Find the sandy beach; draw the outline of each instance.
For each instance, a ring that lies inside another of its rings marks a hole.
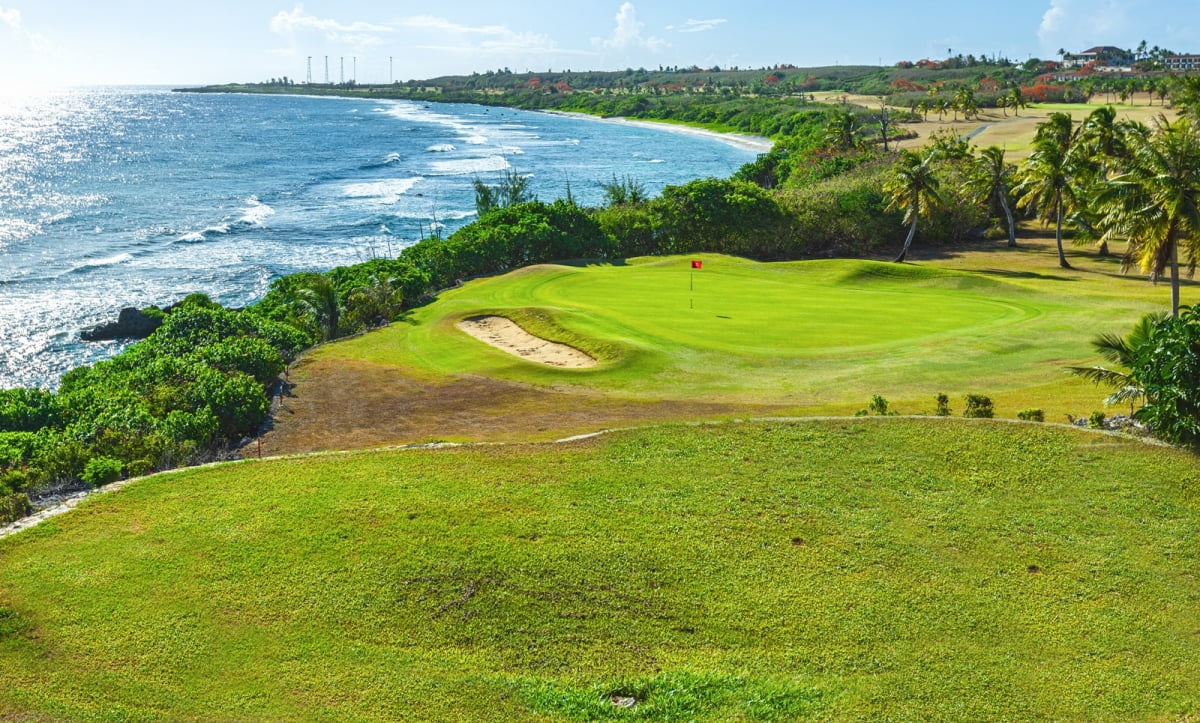
[[[550,110],[542,112],[609,123],[615,123],[638,126],[717,140],[741,149],[765,153],[769,152],[775,142],[765,137],[734,133],[726,133],[674,123],[631,119],[620,117],[603,117],[582,113]]]

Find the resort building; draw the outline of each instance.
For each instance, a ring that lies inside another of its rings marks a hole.
[[[1200,70],[1200,55],[1190,54],[1182,55],[1168,55],[1163,58],[1164,67],[1169,71],[1182,72]]]
[[[1129,51],[1112,46],[1099,46],[1077,53],[1068,53],[1064,55],[1063,66],[1069,68],[1078,68],[1093,62],[1100,66],[1105,66],[1117,68],[1123,68],[1132,66],[1134,59],[1133,54]]]

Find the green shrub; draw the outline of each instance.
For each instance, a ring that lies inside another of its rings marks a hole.
[[[1088,418],[1088,427],[1094,429],[1103,429],[1105,425],[1106,416],[1104,412],[1100,411],[1093,411]]]
[[[128,461],[125,465],[125,472],[131,477],[140,477],[150,474],[154,469],[154,463],[151,459],[136,459]]]
[[[1019,411],[1017,415],[1019,419],[1027,421],[1040,422],[1044,422],[1044,413],[1042,409],[1038,408],[1030,408]]]
[[[968,394],[965,396],[966,406],[963,416],[967,418],[993,418],[994,414],[992,401],[989,397],[981,395]]]
[[[888,414],[888,401],[879,395],[874,395],[868,407],[870,411],[882,416]]]
[[[939,393],[936,397],[936,416],[950,416],[952,412],[949,405],[949,397],[943,393]]]
[[[1163,319],[1151,332],[1148,339],[1136,348],[1130,369],[1133,383],[1145,391],[1146,404],[1133,415],[1157,435],[1175,444],[1200,445],[1200,386],[1194,382],[1200,378],[1200,309],[1181,305],[1179,316]]]
[[[121,460],[109,457],[99,456],[88,460],[81,477],[84,482],[95,487],[102,486],[120,479],[124,466]]]
[[[31,514],[32,510],[27,494],[21,493],[0,495],[0,524],[6,524],[14,521]]]

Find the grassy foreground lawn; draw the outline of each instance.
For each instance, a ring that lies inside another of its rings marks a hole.
[[[405,374],[433,380],[471,375],[634,400],[705,400],[739,404],[773,404],[805,415],[853,413],[877,393],[891,400],[901,412],[931,411],[935,394],[946,393],[959,403],[966,392],[993,396],[999,415],[1013,417],[1023,407],[1042,407],[1051,421],[1100,408],[1104,393],[1063,373],[1063,366],[1095,361],[1088,342],[1098,332],[1125,329],[1142,314],[1161,307],[1168,291],[1135,277],[1120,276],[1117,261],[1080,255],[1076,271],[1050,269],[1042,247],[1032,246],[906,265],[857,260],[760,263],[732,257],[701,255],[703,270],[691,272],[690,257],[635,259],[621,265],[542,266],[469,282],[387,329],[317,350],[312,359],[403,368]],[[591,370],[565,370],[525,361],[468,337],[453,325],[461,318],[488,312],[510,316],[534,333],[578,346],[604,361]],[[1187,286],[1184,299],[1195,299],[1195,286]]]
[[[158,476],[86,502],[77,511],[0,542],[0,715],[19,719],[520,720],[663,719],[1164,720],[1200,714],[1200,579],[1200,477],[1194,455],[1093,433],[1000,421],[874,419],[849,421],[672,426],[617,433],[569,444],[375,452],[246,463]],[[603,696],[614,691],[640,699],[633,711],[618,711]]]

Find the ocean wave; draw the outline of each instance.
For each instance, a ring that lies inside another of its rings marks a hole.
[[[370,170],[382,168],[397,164],[403,159],[400,153],[388,153],[385,157],[378,161],[367,163],[361,166],[359,170]]]
[[[488,137],[473,132],[472,134],[466,135],[463,139],[465,143],[472,145],[486,145],[489,141]],[[470,133],[469,129],[467,132]]]
[[[342,187],[342,195],[348,198],[361,199],[384,204],[394,204],[423,179],[419,177],[381,180],[382,181],[350,183]]]
[[[71,267],[66,273],[70,274],[79,273],[83,273],[92,270],[127,263],[133,260],[133,255],[126,253],[120,253],[114,255],[84,262]]]
[[[388,215],[392,218],[398,219],[427,221],[435,217],[450,221],[457,221],[477,215],[476,210],[436,210],[430,209],[424,212],[413,211],[400,212]],[[389,228],[388,233],[392,233]]]
[[[512,167],[504,156],[495,155],[486,157],[462,159],[447,161],[438,161],[431,164],[432,175],[467,175],[480,173],[504,171]]]
[[[242,215],[237,222],[243,224],[254,226],[262,226],[266,218],[270,217],[276,213],[275,209],[268,205],[263,203],[255,196],[251,196],[246,201],[248,205],[243,211]]]
[[[209,226],[199,231],[190,231],[179,233],[175,240],[179,243],[200,243],[206,241],[210,236],[229,234],[237,229],[262,227],[268,218],[276,213],[275,209],[268,205],[263,203],[255,196],[250,196],[246,201],[247,206],[242,209],[241,215],[234,220],[223,222]],[[164,234],[176,233],[168,229],[163,229]]]
[[[428,152],[451,152],[457,150],[453,144],[443,143],[445,144],[437,144],[429,146],[425,150]]]

